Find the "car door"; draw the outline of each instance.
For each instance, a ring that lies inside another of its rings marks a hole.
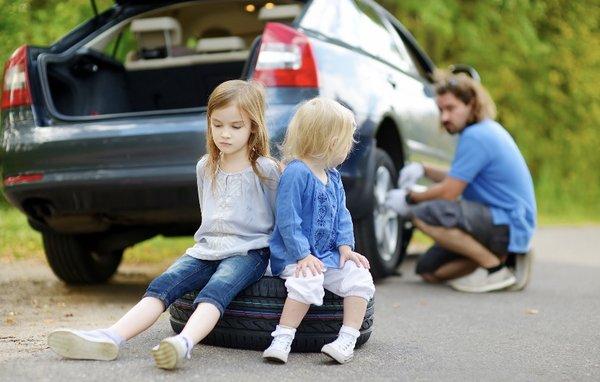
[[[409,149],[407,159],[411,161],[418,161],[447,167],[454,150],[455,140],[440,128],[439,111],[435,102],[435,91],[433,83],[427,78],[428,71],[432,68],[423,68],[419,61],[414,59],[404,41],[408,37],[402,34],[405,32],[396,27],[397,20],[388,20],[392,16],[383,11],[379,14],[381,27],[385,27],[395,48],[389,50],[390,55],[394,54],[393,61],[398,69],[390,80],[393,81],[395,92],[394,108],[401,123],[402,134]],[[367,7],[367,1],[359,0]],[[413,51],[413,55],[419,53]]]

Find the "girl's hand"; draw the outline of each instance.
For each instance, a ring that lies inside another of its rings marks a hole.
[[[347,260],[353,261],[358,267],[363,267],[370,270],[370,265],[368,259],[364,256],[358,253],[353,251],[348,246],[344,246],[340,248],[340,268],[342,268]]]
[[[299,277],[300,273],[302,273],[303,277],[307,277],[306,270],[307,268],[312,272],[313,276],[317,276],[317,274],[322,274],[324,266],[322,262],[316,257],[310,254],[298,262],[297,261],[297,266],[295,270],[295,277]]]

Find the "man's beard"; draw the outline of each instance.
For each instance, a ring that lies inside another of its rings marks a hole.
[[[455,130],[451,130],[453,126],[451,123],[446,123],[448,124],[444,124],[443,127],[450,135],[454,135],[458,133],[459,132]]]

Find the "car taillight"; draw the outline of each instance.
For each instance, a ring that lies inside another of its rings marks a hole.
[[[278,23],[267,23],[262,38],[261,45],[253,78],[269,87],[318,87],[317,67],[309,40],[304,34],[286,25]]]
[[[11,186],[19,184],[32,183],[37,182],[43,180],[44,175],[40,173],[32,173],[34,174],[19,175],[5,178],[3,181],[4,186]]]
[[[5,65],[4,78],[2,94],[1,108],[5,109],[13,107],[31,105],[31,96],[28,75],[27,62],[28,64],[27,47],[22,45],[14,52]]]

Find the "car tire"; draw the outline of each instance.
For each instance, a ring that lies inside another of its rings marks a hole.
[[[412,233],[412,229],[408,223],[392,211],[384,207],[384,203],[387,191],[395,187],[398,179],[398,172],[392,160],[386,152],[377,148],[375,154],[375,162],[372,189],[374,196],[372,200],[371,213],[366,217],[354,222],[357,251],[369,259],[371,266],[371,272],[374,279],[381,279],[393,274],[404,259],[408,243]]]
[[[242,349],[263,350],[269,346],[272,339],[271,335],[279,321],[287,293],[283,280],[277,277],[270,277],[266,276],[240,293],[230,304],[226,309],[221,319],[213,330],[202,342],[203,344]],[[293,352],[318,352],[324,344],[334,341],[342,324],[343,314],[343,299],[326,290],[323,306],[312,306],[298,328],[292,347]],[[185,295],[173,303],[169,309],[171,326],[176,333],[180,333],[193,312],[193,302],[198,292],[193,292]],[[373,298],[368,304],[367,311],[360,330],[360,335],[357,341],[357,346],[363,345],[370,337],[372,330],[374,314]]]
[[[110,253],[102,254],[96,252],[88,248],[82,238],[74,235],[64,235],[51,232],[43,232],[42,234],[44,247],[47,260],[55,275],[68,284],[91,284],[102,283],[112,276],[116,271],[122,259],[123,250],[117,250]]]

